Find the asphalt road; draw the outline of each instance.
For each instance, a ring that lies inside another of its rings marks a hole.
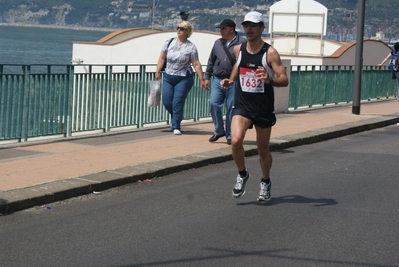
[[[246,195],[239,199],[232,199],[231,194],[236,174],[233,161],[191,170],[86,196],[31,209],[0,217],[0,266],[96,266],[118,267],[151,266],[331,266],[379,267],[399,266],[399,196],[398,192],[399,154],[399,125],[388,127],[315,144],[297,147],[273,153],[274,160],[272,172],[272,201],[266,204],[257,202],[260,169],[257,156],[247,158],[247,166],[252,176],[248,184]]]

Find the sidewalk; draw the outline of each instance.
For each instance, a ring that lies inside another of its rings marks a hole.
[[[181,136],[173,136],[168,127],[141,129],[128,132],[116,132],[80,137],[65,138],[14,144],[0,145],[0,213],[3,214],[99,191],[129,183],[166,175],[176,172],[231,160],[231,150],[223,137],[213,144],[208,141],[213,132],[213,124],[209,121],[183,124]],[[297,110],[284,114],[277,114],[277,123],[272,131],[271,150],[274,151],[300,145],[317,142],[341,136],[399,123],[399,102],[394,99],[361,102],[360,115],[352,114],[352,104]],[[255,130],[249,130],[244,143],[247,155],[256,155]]]

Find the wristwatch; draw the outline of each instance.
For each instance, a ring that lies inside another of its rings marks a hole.
[[[268,76],[270,86],[271,85],[273,85],[274,79],[270,76]]]

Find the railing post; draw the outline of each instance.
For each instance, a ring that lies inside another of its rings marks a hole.
[[[330,86],[329,88],[329,83],[331,84],[332,81],[327,78],[325,80],[325,88],[324,101],[323,106],[325,106],[328,101],[328,94],[329,90]],[[329,69],[329,66],[326,66],[325,68],[325,72],[328,78]],[[333,86],[330,87],[335,88],[334,84]],[[322,70],[321,68],[320,71]],[[321,67],[322,69],[322,66]]]
[[[22,68],[23,79],[24,83],[23,88],[23,94],[24,104],[22,108],[23,108],[23,117],[21,121],[21,122],[25,126],[21,127],[21,132],[20,136],[25,142],[28,140],[29,124],[29,112],[30,106],[29,108],[30,100],[31,76],[31,66],[29,65],[23,65]],[[21,139],[19,139],[19,142],[21,142]]]
[[[68,67],[67,65],[67,71],[66,88],[68,91],[66,95],[65,104],[64,102],[65,108],[64,113],[66,117],[64,119],[65,124],[66,124],[65,128],[65,132],[64,136],[66,136],[70,137],[72,134],[72,121],[73,101],[74,81],[74,67],[73,65],[69,65]]]
[[[106,108],[105,115],[106,115],[104,131],[106,132],[110,131],[111,110],[112,106],[111,99],[112,101],[112,67],[111,65],[107,65],[106,68],[106,82],[105,80],[106,86],[105,85],[106,91],[105,98]]]
[[[3,72],[4,66],[0,64],[0,138],[3,138],[3,129],[2,124],[3,126],[3,121],[5,121],[5,116],[4,116],[6,108],[5,109],[5,105],[3,105],[3,101],[5,104],[5,99],[3,95],[4,94],[3,83]]]
[[[334,95],[334,99],[336,99],[335,97],[341,92],[342,92],[343,88],[342,88],[344,83],[343,80],[341,73],[342,73],[342,66],[338,66],[336,69],[333,65],[334,75],[335,84],[334,87],[335,88]],[[336,100],[335,103],[336,104],[338,104],[338,100]],[[338,71],[337,74],[338,73],[337,75],[335,69],[336,70]],[[326,74],[328,75],[328,73]],[[327,77],[328,80],[328,76]],[[338,83],[339,80],[339,84]],[[339,85],[339,89],[338,86]]]
[[[309,108],[313,106],[315,104],[314,97],[313,95],[315,91],[318,92],[317,87],[315,86],[318,82],[318,79],[314,79],[314,78],[310,80],[310,88],[307,88],[310,90],[309,94],[307,94],[309,98],[308,99],[309,104],[308,106]],[[316,66],[314,65],[312,65],[311,68],[312,77],[318,77],[319,75],[316,76]],[[307,70],[308,72],[308,68],[307,66]],[[320,73],[320,70],[319,71]]]
[[[51,65],[47,65],[47,74],[45,80],[45,101],[44,101],[46,109],[44,109],[44,113],[43,114],[44,120],[42,134],[43,132],[47,134],[49,132],[50,126],[49,124],[51,123],[50,120],[49,111],[52,109],[50,108],[51,102]]]
[[[148,106],[146,105],[145,104],[145,97],[143,97],[144,93],[144,89],[143,91],[144,86],[140,86],[140,93],[142,100],[139,108],[140,112],[139,113],[140,115],[138,119],[138,124],[139,128],[142,128],[144,123],[143,122],[143,115],[146,114],[144,109]],[[146,71],[145,65],[140,65],[140,84],[143,85],[145,84],[146,80],[146,74],[145,69]]]

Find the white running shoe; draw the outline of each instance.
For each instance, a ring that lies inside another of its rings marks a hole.
[[[180,130],[176,129],[174,129],[173,132],[174,135],[181,135],[182,134]]]
[[[267,184],[263,182],[260,183],[260,192],[258,197],[257,200],[262,202],[266,202],[271,200],[271,181]]]
[[[250,177],[250,175],[248,171],[247,170],[247,174],[245,177],[241,177],[238,173],[236,180],[235,186],[233,190],[232,191],[232,195],[234,198],[238,198],[244,195],[245,193],[245,186],[248,181]]]

